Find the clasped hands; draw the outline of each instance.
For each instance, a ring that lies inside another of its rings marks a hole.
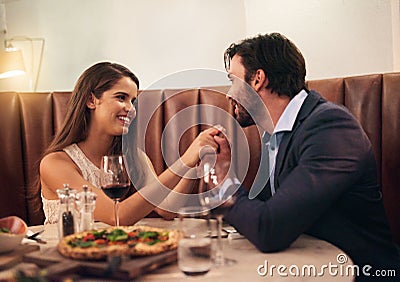
[[[226,136],[226,130],[220,125],[214,126],[201,132],[192,143],[181,158],[182,162],[189,167],[193,167],[197,166],[199,176],[203,176],[204,173],[203,168],[205,162],[209,163],[214,170],[217,178],[220,183],[225,179],[230,167],[231,159],[231,150],[230,145]]]

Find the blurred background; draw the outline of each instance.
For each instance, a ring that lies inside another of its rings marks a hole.
[[[20,76],[0,79],[0,91],[71,91],[79,75],[88,67],[96,62],[106,60],[122,63],[135,72],[141,81],[141,89],[156,88],[176,88],[187,87],[185,79],[167,80],[166,85],[155,83],[166,76],[189,69],[210,69],[224,71],[223,52],[233,42],[262,33],[281,32],[294,42],[303,53],[307,64],[307,79],[315,79],[373,73],[400,71],[400,0],[233,0],[30,0],[0,0],[0,22],[2,50],[7,47],[19,48],[22,52],[26,73]],[[228,80],[223,77],[205,79],[205,85],[228,85]]]

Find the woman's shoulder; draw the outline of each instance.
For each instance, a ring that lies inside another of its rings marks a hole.
[[[40,162],[40,169],[52,167],[50,168],[55,168],[67,165],[68,164],[73,164],[72,160],[70,158],[65,151],[57,151],[56,152],[52,152],[44,156]]]
[[[68,155],[63,151],[55,151],[57,152],[52,152],[46,155],[42,158],[42,161],[57,160],[64,160],[68,159]]]
[[[73,144],[66,146],[64,149],[55,151],[47,154],[42,158],[41,163],[46,163],[51,162],[49,163],[61,161],[66,161],[70,162],[71,160],[70,156],[69,156],[71,151],[75,151],[78,146],[74,143]]]
[[[40,163],[39,172],[40,170],[40,177],[42,182],[50,187],[61,187],[59,183],[55,184],[60,179],[64,178],[69,179],[71,175],[73,175],[76,173],[81,174],[80,170],[70,157],[63,151],[57,151],[48,154],[43,157]]]

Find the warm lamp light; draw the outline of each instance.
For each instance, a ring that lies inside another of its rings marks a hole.
[[[12,43],[14,42],[29,43],[31,52],[29,69],[30,83],[31,91],[36,92],[39,79],[44,50],[45,40],[44,38],[33,38],[22,36],[17,37],[13,37],[4,41],[6,47],[4,51],[0,51],[0,79],[22,74],[26,72],[23,58],[21,50],[13,47]],[[35,62],[34,42],[38,42],[40,45],[40,50],[37,65]]]
[[[7,78],[24,74],[26,72],[22,54],[21,50],[14,48],[7,48],[4,50],[0,51],[0,79],[3,78]]]

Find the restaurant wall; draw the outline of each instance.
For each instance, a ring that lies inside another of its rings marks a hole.
[[[262,0],[245,0],[246,12],[246,35],[277,31],[284,34],[295,42],[305,57],[307,65],[308,78],[313,79],[344,76],[361,74],[400,71],[399,57],[400,47],[400,39],[399,0],[307,0],[303,1],[293,0],[268,1]]]
[[[15,0],[6,2],[6,12],[8,32],[7,37],[19,35],[45,38],[46,44],[38,90],[71,90],[77,78],[84,69],[96,62],[106,60],[116,61],[128,66],[137,74],[141,82],[141,88],[147,88],[161,78],[172,73],[193,68],[207,68],[223,70],[223,51],[232,41],[245,36],[245,23],[244,4],[242,0],[88,0]],[[20,78],[0,80],[0,90],[4,90],[6,87],[19,90],[26,89],[28,84]]]
[[[7,38],[15,36],[44,37],[46,41],[41,74],[38,83],[37,91],[71,90],[77,78],[86,67],[103,60],[117,61],[130,67],[141,79],[141,89],[152,88],[185,87],[184,81],[173,81],[171,85],[152,84],[170,74],[193,68],[213,69],[224,72],[222,53],[231,42],[260,33],[278,31],[284,33],[297,44],[306,58],[308,70],[307,78],[312,79],[381,72],[400,71],[399,0],[308,0],[304,1],[288,0],[117,0],[5,0],[7,27]],[[0,90],[30,91],[29,78],[23,77],[0,80]],[[27,60],[27,69],[31,67],[30,45],[15,43],[21,47]],[[34,45],[34,66],[37,67],[38,46]],[[227,80],[210,80],[210,84],[226,84]]]

